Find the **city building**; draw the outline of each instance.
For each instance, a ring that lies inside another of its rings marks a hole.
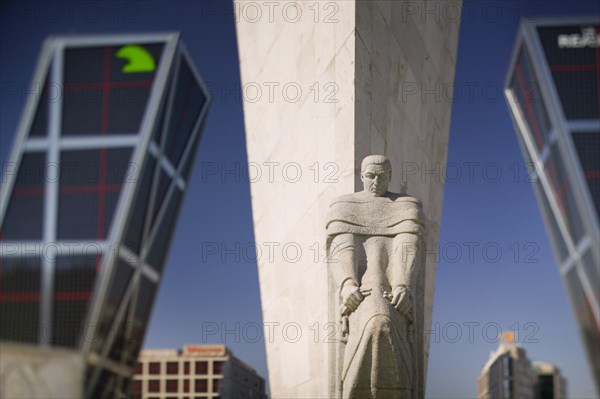
[[[158,399],[235,398],[266,399],[265,382],[263,378],[257,374],[255,370],[234,356],[231,351],[223,345],[185,345],[182,350],[171,349],[163,350],[142,350],[139,357],[133,381],[132,399]]]
[[[567,397],[566,381],[562,375],[559,368],[555,365],[547,362],[535,361],[532,364],[534,375],[534,399],[562,399]]]
[[[263,176],[250,184],[255,241],[263,243],[277,243],[277,256],[257,259],[263,318],[284,332],[265,342],[271,396],[283,398],[324,398],[337,396],[339,360],[332,342],[339,339],[339,316],[329,302],[336,295],[326,263],[325,219],[331,202],[337,196],[362,190],[360,175],[361,160],[367,155],[380,154],[389,158],[393,169],[390,191],[408,193],[422,200],[427,220],[427,248],[432,249],[439,240],[444,183],[440,175],[446,164],[462,1],[440,1],[414,2],[379,0],[362,1],[349,0],[332,2],[289,2],[278,8],[273,17],[254,18],[256,2],[236,1],[236,32],[239,53],[248,162],[262,166]],[[418,293],[423,309],[416,312],[418,325],[425,331],[431,324],[436,265],[435,256],[427,256]],[[414,388],[418,397],[424,397],[430,335],[424,333],[416,337],[419,354],[416,359]],[[443,10],[445,18],[437,18],[429,10]],[[409,13],[406,6],[414,6]]]
[[[142,34],[50,37],[44,43],[33,78],[28,97],[8,162],[4,165],[2,189],[0,196],[0,333],[1,346],[0,373],[3,382],[1,390],[10,389],[23,397],[120,397],[127,392],[150,315],[209,106],[209,95],[178,33]],[[52,388],[60,375],[66,375],[74,390],[53,396]],[[40,362],[52,372],[44,372],[38,366]]]
[[[512,333],[507,333],[501,337],[497,350],[491,353],[488,360],[482,370],[478,382],[478,399],[509,399],[513,398],[526,399],[533,399],[533,371],[531,366],[531,362],[528,358],[524,349],[519,345],[515,343]]]
[[[597,388],[600,394],[600,244],[600,90],[600,16],[570,18],[536,18],[522,22],[516,40],[505,84],[505,94],[513,119],[524,158],[533,181],[534,191],[552,244],[559,270],[572,305]]]

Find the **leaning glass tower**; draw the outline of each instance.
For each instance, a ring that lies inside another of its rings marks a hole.
[[[558,266],[572,304],[599,393],[600,391],[600,19],[596,17],[538,19],[522,22],[517,38],[505,86],[505,93],[516,128],[523,155],[528,163],[531,176],[535,176],[534,189],[553,247]]]
[[[35,95],[28,98],[8,161],[4,166],[0,205],[0,345],[16,344],[45,348],[68,348],[82,356],[85,367],[82,379],[84,393],[87,398],[119,397],[127,391],[149,318],[209,107],[209,95],[178,33],[98,36],[48,37],[42,49],[30,89]]]

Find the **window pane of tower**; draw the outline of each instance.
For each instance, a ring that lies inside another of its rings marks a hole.
[[[38,341],[39,333],[39,313],[40,297],[41,261],[39,257],[29,256],[25,257],[0,257],[0,294],[0,313],[1,317],[0,328],[0,339],[34,343]]]
[[[55,266],[53,321],[53,345],[73,347],[78,344],[86,332],[82,330],[95,281],[101,256],[99,249],[93,246],[88,246],[84,255],[67,254],[57,258]]]
[[[600,223],[600,131],[596,132],[579,132],[571,134],[575,145],[581,165],[591,196],[596,211],[596,215]]]
[[[139,132],[140,126],[162,51],[163,44],[147,44],[142,46],[113,46],[78,48],[67,49],[65,53],[63,118],[62,129],[64,135],[130,134]]]
[[[191,134],[206,100],[202,90],[195,79],[189,66],[184,58],[182,57],[176,85],[176,89],[171,118],[168,125],[168,135],[166,139],[165,152],[172,163],[177,167],[185,148]]]
[[[61,171],[57,234],[59,239],[105,239],[110,229],[117,202],[124,181],[131,172],[130,158],[132,149],[108,149],[77,151],[62,151],[61,156]]]
[[[35,241],[42,239],[44,208],[44,201],[45,185],[48,173],[55,174],[57,170],[46,165],[46,153],[24,153],[18,171],[0,233],[0,241],[15,240],[22,240]]]

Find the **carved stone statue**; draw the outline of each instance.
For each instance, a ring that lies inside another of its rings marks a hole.
[[[415,398],[423,396],[423,334],[424,218],[420,201],[412,196],[387,192],[392,173],[390,161],[385,156],[374,155],[364,158],[361,167],[361,179],[364,185],[364,191],[338,197],[332,202],[326,224],[330,286],[330,313],[340,321],[341,339],[333,357],[335,382],[334,396],[344,398]]]

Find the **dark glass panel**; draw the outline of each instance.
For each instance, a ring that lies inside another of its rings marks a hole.
[[[96,339],[94,343],[96,348],[101,348],[104,344],[105,339],[111,327],[113,327],[117,311],[123,300],[126,290],[129,285],[133,272],[133,268],[120,258],[115,261],[113,275],[110,282],[108,292],[100,314],[97,335]]]
[[[203,134],[203,133],[207,118],[205,116],[201,123],[198,134],[196,135],[192,144],[191,151],[187,158],[185,160],[182,168],[181,175],[185,182],[189,182],[190,178],[191,171],[194,164],[200,140]]]
[[[576,245],[584,233],[582,221],[575,200],[572,188],[564,166],[564,162],[559,149],[555,143],[550,146],[550,154],[544,165],[545,170],[547,175],[558,206],[573,240]]]
[[[179,73],[176,84],[176,89],[171,116],[168,126],[168,132],[165,147],[165,152],[167,156],[176,167],[179,163],[180,159],[202,109],[206,101],[206,97],[194,77],[189,65],[182,56],[179,68]]]
[[[166,259],[167,253],[177,220],[183,193],[176,187],[167,205],[165,215],[159,223],[157,233],[152,243],[147,257],[147,261],[153,268],[159,272],[161,272]]]
[[[133,208],[131,211],[131,215],[125,235],[124,244],[135,253],[139,255],[142,240],[142,236],[150,194],[152,186],[152,181],[153,173],[156,162],[153,157],[148,156],[143,164],[143,171],[139,174],[141,177],[141,181],[138,185],[137,190],[133,204]]]
[[[148,383],[148,391],[151,392],[160,392],[160,380],[149,380]]]
[[[141,399],[142,391],[142,381],[140,380],[134,380],[133,383],[133,388],[132,395],[133,399]]]
[[[106,233],[100,237],[97,237],[99,232],[98,221],[98,195],[94,194],[62,195],[61,193],[58,210],[58,216],[57,235],[59,240],[70,239],[93,239],[95,238],[104,239]]]
[[[597,71],[558,70],[552,72],[553,78],[564,113],[565,117],[570,120],[591,119],[598,119],[599,117],[597,78]]]
[[[539,27],[538,32],[559,97],[567,119],[599,119],[598,94],[598,82],[597,65],[598,61],[597,50],[597,39],[598,25],[572,25],[571,26]]]
[[[116,134],[123,134],[138,133],[140,129],[142,121],[150,93],[150,87],[131,87],[133,88],[115,89],[111,90],[108,105],[108,132]]]
[[[535,386],[535,399],[562,397],[554,394],[554,384],[553,377],[550,373],[550,375],[537,375]]]
[[[167,362],[166,364],[167,374],[171,374],[170,375],[174,374],[178,374],[179,366],[178,368],[179,364],[178,362]]]
[[[137,298],[133,315],[133,323],[129,323],[128,342],[127,362],[133,364],[136,360],[142,345],[149,320],[156,291],[156,284],[155,284],[142,275],[139,280],[139,284],[137,288]]]
[[[81,88],[73,88],[67,84],[65,88],[63,103],[62,120],[62,135],[66,136],[79,135],[95,135],[108,133],[108,124],[103,119],[103,108],[107,109],[109,108],[103,105],[102,96],[103,95],[101,86],[97,85],[88,87],[82,85]]]
[[[156,69],[148,69],[132,73],[127,72],[128,59],[120,51],[125,46],[109,46],[105,47],[72,48],[65,51],[64,97],[63,108],[63,134],[72,135],[137,133],[146,107],[148,96],[154,80]],[[163,44],[148,44],[142,46],[153,59],[157,68],[160,59]]]
[[[545,214],[547,222],[549,225],[549,233],[559,260],[559,263],[565,260],[568,255],[568,250],[564,239],[558,225],[556,217],[554,215],[549,203],[546,193],[542,188],[540,183],[536,182],[537,189],[540,194],[541,202],[540,211]]]
[[[46,76],[42,82],[35,82],[36,87],[34,89],[36,93],[39,93],[39,98],[33,121],[30,130],[30,137],[42,137],[47,136],[48,126],[48,115],[49,93],[53,96],[51,101],[57,101],[61,98],[58,95],[56,87],[50,87],[48,77],[52,72],[52,68],[50,67],[47,72]]]
[[[39,322],[40,287],[41,273],[41,258],[33,257],[0,257],[0,340],[34,343],[38,342],[40,329]]]
[[[219,379],[213,379],[213,393],[218,393],[219,391],[221,380]]]
[[[223,370],[223,362],[221,361],[216,361],[214,362],[213,363],[213,374],[222,374]]]
[[[188,361],[184,362],[184,374],[186,374],[186,375],[190,373],[190,362],[186,362]]]
[[[132,150],[128,148],[111,149],[66,151],[61,152],[61,170],[57,234],[59,239],[105,239],[110,229],[124,180],[131,174],[131,168],[130,159]]]
[[[198,375],[203,375],[208,374],[208,363],[205,361],[196,361],[195,364],[195,373]]]
[[[44,193],[47,176],[51,177],[56,171],[55,167],[46,167],[46,153],[29,153],[25,152],[19,166],[15,183],[9,201],[2,227],[0,231],[0,241],[21,240],[38,240],[42,239],[44,210]]]
[[[135,167],[130,163],[132,148],[111,148],[109,149],[102,149],[67,151],[61,152],[61,177],[60,182],[62,186],[68,186],[69,191],[74,191],[74,189],[82,186],[86,189],[88,185],[97,185],[103,183],[109,185],[118,184],[122,184],[125,178],[131,179]]]
[[[118,326],[116,329],[116,333],[109,352],[109,358],[119,363],[126,359],[129,366],[133,367],[135,363],[136,359],[131,359],[131,352],[132,348],[130,344],[130,337],[132,333],[133,327],[128,321],[128,314],[131,308],[131,301],[126,305],[127,307],[124,315],[120,321]]]
[[[89,397],[96,399],[114,399],[115,395],[117,379],[117,375],[110,371],[106,370],[102,370],[99,378],[95,386],[92,393]],[[85,387],[89,386],[87,383]]]
[[[152,215],[152,225],[154,224],[157,215],[165,199],[166,194],[170,184],[171,184],[172,180],[162,167],[160,168],[158,184]]]
[[[195,392],[198,393],[203,393],[207,392],[208,382],[208,380],[206,379],[196,379],[195,382]]]
[[[172,393],[174,392],[178,392],[178,380],[167,380],[166,383],[166,392]]]
[[[159,362],[153,362],[149,363],[149,374],[154,375],[159,375],[161,372],[161,363]]]
[[[568,273],[566,277],[567,286],[572,303],[575,309],[575,313],[579,326],[580,331],[592,365],[592,370],[594,375],[600,375],[600,357],[596,356],[600,351],[600,341],[598,338],[600,335],[600,326],[596,323],[592,308],[585,294],[577,273],[577,268],[573,267]]]
[[[55,269],[52,344],[58,346],[75,347],[83,336],[82,327],[86,319],[88,307],[91,300],[96,276],[96,268],[99,263],[99,254],[91,247],[89,256],[81,255],[59,256],[56,261]]]
[[[596,216],[600,223],[600,132],[582,132],[572,134],[573,141],[575,145],[581,165],[592,199],[596,212]]]

